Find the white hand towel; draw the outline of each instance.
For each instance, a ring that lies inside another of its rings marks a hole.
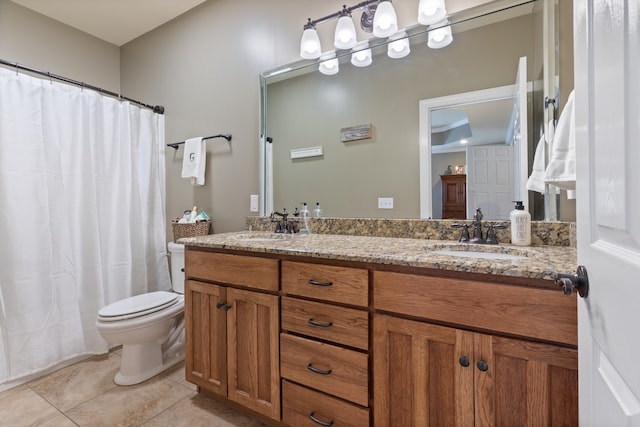
[[[184,153],[181,178],[190,178],[192,185],[204,185],[205,181],[206,155],[206,143],[203,139],[203,137],[198,137],[194,138],[186,139],[184,146]]]
[[[551,157],[550,162],[545,171],[545,182],[566,190],[575,190],[575,182],[576,178],[575,169],[575,125],[574,102],[574,92],[572,91],[569,97],[566,105],[560,117],[553,141]]]

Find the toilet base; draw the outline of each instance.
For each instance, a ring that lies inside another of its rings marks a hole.
[[[135,375],[124,375],[120,371],[116,374],[114,378],[114,382],[118,385],[125,386],[138,384],[145,381],[150,378],[158,374],[183,361],[184,359],[184,353],[180,356],[177,356],[163,364],[145,372]]]
[[[120,369],[114,378],[114,382],[118,385],[125,386],[138,384],[145,381],[179,363],[184,360],[184,343],[178,342],[163,352],[160,344],[155,343],[135,344],[123,345]]]

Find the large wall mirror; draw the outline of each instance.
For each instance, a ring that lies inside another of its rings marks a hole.
[[[446,166],[468,165],[455,151],[433,154],[421,148],[421,124],[420,103],[453,95],[514,86],[516,74],[521,58],[526,58],[527,91],[526,96],[527,153],[531,156],[526,168],[530,169],[534,145],[543,130],[545,87],[544,80],[553,81],[547,92],[555,93],[558,82],[555,62],[550,66],[547,58],[557,56],[558,49],[546,49],[543,30],[556,31],[556,26],[545,24],[545,5],[554,7],[554,0],[479,2],[483,5],[461,11],[451,17],[454,42],[441,50],[427,48],[427,32],[425,28],[410,28],[411,54],[401,59],[388,58],[386,41],[372,40],[373,63],[365,68],[354,67],[349,61],[349,52],[338,51],[340,69],[338,75],[319,74],[317,61],[301,61],[262,72],[262,126],[261,185],[262,215],[284,208],[290,210],[304,202],[313,205],[320,203],[326,215],[331,217],[402,218],[440,218],[435,187]],[[545,205],[530,193],[525,198],[536,219],[544,219],[544,213],[535,213],[536,205]],[[432,178],[430,183],[424,182],[425,166]],[[393,198],[393,207],[378,204]],[[425,197],[430,197],[430,209],[425,209]],[[504,200],[506,210],[512,207],[510,200]],[[507,100],[509,112],[513,109],[513,101]],[[473,168],[466,166],[465,173],[473,173]],[[431,186],[433,191],[425,191],[424,186]],[[353,137],[353,128],[360,137]]]

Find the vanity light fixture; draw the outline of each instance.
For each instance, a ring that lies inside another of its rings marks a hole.
[[[354,66],[361,67],[366,67],[372,63],[372,52],[369,46],[369,42],[366,40],[357,43],[355,47],[353,48],[351,58],[351,62]]]
[[[437,23],[441,21],[446,18],[447,14],[444,0],[420,0],[418,8],[418,22],[423,25],[429,25]]]
[[[321,46],[320,42],[319,37],[315,28],[315,24],[309,19],[307,24],[305,24],[303,34],[300,45],[300,56],[305,59],[315,59],[320,57],[321,53]]]
[[[453,41],[452,33],[449,21],[445,19],[439,23],[429,26],[428,46],[433,49],[437,49],[445,47],[449,45]]]
[[[334,36],[334,46],[338,49],[351,49],[356,45],[357,41],[356,29],[351,16],[351,12],[347,9],[346,5],[344,5],[337,23]]]
[[[335,52],[331,52],[320,57],[320,61],[319,70],[322,74],[329,75],[333,75],[339,73],[339,63],[337,58]]]
[[[331,52],[332,56],[323,55],[320,41],[316,28],[316,24],[337,18],[337,23],[334,35],[334,45],[336,49],[351,49],[351,62],[354,66],[363,67],[372,64],[372,54],[368,40],[358,43],[356,30],[352,16],[352,11],[362,9],[360,24],[362,31],[370,33],[379,38],[388,38],[388,56],[392,58],[402,58],[410,54],[410,46],[409,37],[405,31],[399,31],[396,12],[390,0],[365,0],[351,7],[345,6],[339,11],[315,20],[309,19],[305,25],[300,45],[300,56],[304,59],[318,59],[320,71],[326,74],[336,74],[339,68],[336,52]],[[445,6],[445,0],[420,0],[418,8],[418,20],[420,24],[428,25],[428,47],[433,48],[442,48],[452,43],[452,34]]]
[[[402,58],[406,56],[410,53],[410,44],[405,31],[400,31],[390,36],[389,41],[387,55],[391,58],[397,59]]]

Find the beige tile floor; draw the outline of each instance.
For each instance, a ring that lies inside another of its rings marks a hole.
[[[224,404],[197,393],[195,385],[184,380],[184,363],[179,365],[138,385],[124,387],[115,385],[113,378],[119,367],[120,355],[118,351],[105,355],[93,357],[52,373],[47,376],[0,393],[0,425],[9,427],[30,426],[64,427],[81,426],[143,426],[147,427],[190,426],[258,427],[265,425],[231,409]]]

